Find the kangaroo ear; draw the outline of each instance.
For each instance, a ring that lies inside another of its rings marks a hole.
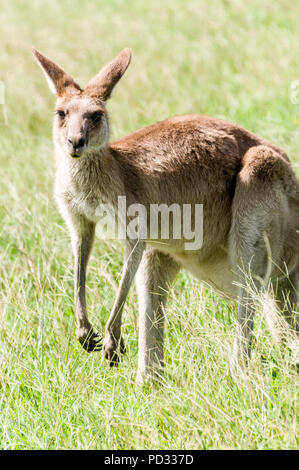
[[[131,51],[129,48],[125,48],[114,60],[107,65],[89,82],[84,90],[84,93],[90,96],[98,98],[104,101],[108,100],[110,97],[113,89],[121,77],[122,77],[130,63],[131,59]]]
[[[78,84],[74,81],[72,77],[67,74],[56,64],[49,59],[44,56],[38,51],[34,48],[32,48],[32,52],[35,58],[42,69],[44,73],[51,91],[57,96],[60,97],[65,93],[67,88],[72,88],[78,91],[82,91]]]

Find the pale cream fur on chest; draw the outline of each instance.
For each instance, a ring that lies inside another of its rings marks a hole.
[[[73,194],[73,199],[72,197],[71,204],[73,209],[76,213],[84,215],[86,219],[94,223],[98,223],[102,217],[101,212],[101,208],[106,202],[102,199],[91,194],[86,196],[84,193],[80,193]]]

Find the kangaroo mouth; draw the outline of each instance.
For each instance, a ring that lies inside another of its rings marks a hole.
[[[83,153],[84,152],[77,151],[73,151],[75,152],[71,152],[70,155],[72,158],[76,159],[81,157]]]

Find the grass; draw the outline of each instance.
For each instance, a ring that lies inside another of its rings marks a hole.
[[[143,2],[118,0],[86,2],[75,0],[31,1],[13,0],[8,2],[0,1],[0,80],[4,83],[8,125],[4,121],[0,105],[0,326],[0,448],[8,449],[295,449],[299,443],[296,428],[298,390],[296,386],[296,349],[289,340],[281,347],[273,341],[261,311],[257,317],[253,357],[247,376],[238,382],[232,380],[228,368],[236,319],[236,307],[206,289],[184,272],[179,275],[170,297],[166,328],[166,367],[163,387],[136,388],[134,383],[137,363],[136,294],[132,289],[125,311],[124,332],[128,352],[118,369],[110,369],[101,353],[87,355],[77,342],[73,314],[73,269],[68,232],[52,200],[53,175],[51,123],[54,100],[30,52],[32,44],[57,62],[83,84],[125,46],[133,48],[133,61],[109,104],[114,138],[174,114],[197,112],[232,120],[284,147],[297,170],[299,135],[298,129],[299,107],[290,103],[289,92],[292,80],[299,79],[297,36],[299,24],[298,4],[290,0],[262,2],[175,0]],[[109,245],[98,241],[91,257],[88,284],[88,306],[92,322],[101,331],[109,315],[122,262],[121,247],[116,243]]]

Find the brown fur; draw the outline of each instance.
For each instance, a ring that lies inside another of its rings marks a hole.
[[[103,69],[83,90],[57,66],[36,51],[35,56],[44,70],[58,96],[57,109],[66,111],[65,118],[56,117],[54,121],[54,139],[57,170],[55,192],[59,207],[71,231],[75,262],[76,310],[79,340],[87,350],[97,349],[98,339],[88,320],[85,301],[85,284],[86,270],[97,220],[96,209],[99,203],[108,202],[116,207],[118,196],[126,196],[128,204],[140,203],[147,207],[151,204],[204,204],[203,246],[199,251],[185,251],[184,240],[155,240],[139,241],[127,240],[123,273],[113,310],[106,326],[104,345],[106,357],[113,363],[118,360],[117,348],[124,349],[121,333],[121,315],[128,291],[138,268],[137,285],[140,307],[138,380],[156,372],[163,363],[163,319],[168,287],[180,269],[185,268],[224,295],[237,297],[239,301],[238,317],[239,325],[234,348],[234,366],[249,358],[254,312],[253,300],[243,287],[237,289],[233,281],[245,282],[246,275],[250,272],[258,289],[262,289],[263,281],[267,276],[278,283],[278,301],[284,292],[293,292],[292,299],[297,302],[296,292],[298,275],[299,185],[286,155],[282,149],[229,122],[195,114],[175,117],[139,130],[109,145],[109,123],[105,102],[130,63],[130,51],[126,48],[114,61]],[[84,147],[79,151],[69,148],[67,140],[77,141],[84,139]],[[102,116],[100,122],[92,123],[90,116],[100,109]],[[290,317],[293,306],[289,306],[286,316]]]

